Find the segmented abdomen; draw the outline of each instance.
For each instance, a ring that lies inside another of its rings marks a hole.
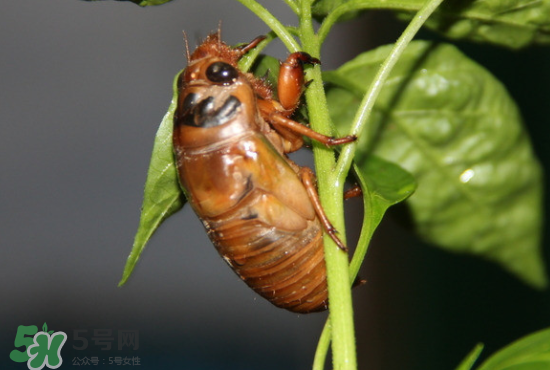
[[[317,218],[307,222],[308,226],[299,231],[282,229],[271,225],[265,220],[262,204],[273,203],[273,199],[265,200],[273,195],[256,188],[249,191],[236,206],[222,214],[212,218],[202,218],[209,236],[220,254],[238,275],[256,292],[277,306],[298,313],[307,313],[327,309],[327,296],[326,275],[322,235],[322,228]]]

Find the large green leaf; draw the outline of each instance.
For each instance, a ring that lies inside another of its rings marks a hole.
[[[173,84],[173,97],[168,110],[161,123],[156,135],[145,186],[144,197],[139,225],[131,252],[127,260],[119,286],[123,285],[131,274],[142,252],[150,238],[163,221],[182,208],[185,203],[185,197],[180,187],[173,152],[172,140],[173,126],[173,117],[177,104],[177,86],[178,72]]]
[[[550,0],[455,0],[443,2],[440,8],[425,22],[427,27],[439,32],[452,39],[464,39],[480,42],[486,42],[512,48],[519,48],[534,44],[550,44]],[[315,5],[313,9],[315,17],[322,19],[334,12],[346,15],[336,17],[340,21],[355,16],[358,10],[375,9],[390,9],[407,14],[404,18],[408,19],[423,6],[426,0],[320,0]]]
[[[543,370],[550,369],[550,329],[545,329],[522,338],[502,349],[487,359],[477,370]]]
[[[380,128],[372,148],[368,149],[360,138],[357,156],[361,157],[372,153],[400,165],[415,176],[418,182],[417,191],[408,201],[417,232],[428,241],[451,251],[476,254],[497,262],[533,286],[542,287],[547,283],[540,250],[542,210],[542,177],[540,165],[534,156],[515,104],[501,84],[488,72],[450,45],[413,41],[406,50],[382,89],[369,125]],[[327,80],[337,84],[328,91],[328,98],[332,118],[342,132],[348,132],[355,110],[378,68],[390,51],[390,45],[360,55],[337,70],[326,75]]]

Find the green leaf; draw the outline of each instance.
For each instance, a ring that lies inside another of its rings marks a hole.
[[[169,2],[173,0],[114,0],[117,1],[129,1],[143,7],[148,6],[152,6],[161,5],[168,2]],[[87,1],[105,1],[103,0],[84,0]]]
[[[47,332],[48,331],[48,327],[46,322],[45,322],[42,327],[42,331],[45,332]]]
[[[550,0],[458,0],[445,2],[438,10],[426,23],[427,27],[437,31],[452,39],[465,39],[480,42],[486,42],[516,49],[535,44],[550,44]],[[410,0],[420,7],[425,0]]]
[[[418,182],[418,189],[408,202],[417,231],[426,240],[450,251],[474,254],[495,261],[534,287],[545,287],[546,277],[540,249],[542,218],[542,171],[533,153],[516,106],[502,85],[488,72],[450,45],[413,42],[406,50],[382,89],[367,131],[379,129],[370,149],[365,146],[365,135],[360,139],[357,155],[362,156],[371,153],[398,164],[414,175]],[[329,89],[328,96],[332,119],[340,128],[340,132],[347,132],[355,111],[378,67],[390,52],[390,45],[363,54],[326,76],[327,80],[337,85]]]
[[[479,42],[485,42],[516,49],[535,44],[550,44],[550,0],[455,0],[444,2],[439,8],[427,21],[425,26],[453,39],[462,39]],[[389,9],[399,12],[402,18],[409,20],[424,4],[426,0],[387,0],[383,1],[369,0],[320,0],[313,6],[313,14],[319,20],[323,19],[338,9],[337,21],[340,21],[355,17],[362,11],[370,9]]]
[[[355,174],[360,184],[363,193],[364,213],[363,223],[360,236],[357,247],[350,266],[350,274],[354,281],[367,251],[372,236],[382,219],[385,213],[389,207],[401,202],[410,196],[414,191],[416,187],[416,183],[414,177],[409,173],[397,165],[384,160],[376,156],[371,155],[369,156],[359,156],[355,158],[354,168]]]
[[[270,85],[270,86],[275,87],[275,93],[278,79],[280,64],[279,60],[273,57],[265,55],[260,55],[257,59],[252,68],[252,71],[254,75],[260,78],[264,78]]]
[[[177,170],[173,153],[172,139],[173,125],[173,117],[177,104],[178,91],[177,87],[178,73],[173,81],[173,97],[169,108],[161,123],[156,135],[145,186],[144,197],[139,225],[131,252],[127,260],[119,286],[123,285],[131,274],[145,246],[153,234],[163,221],[182,208],[185,203],[185,197],[179,185]]]
[[[524,337],[516,341],[494,354],[484,362],[477,370],[545,370],[550,368],[550,329],[545,329]]]
[[[479,357],[483,349],[483,344],[477,344],[474,348],[463,360],[456,369],[457,370],[470,370]]]
[[[364,156],[366,155],[355,156],[355,164],[354,169],[361,182],[372,199],[372,205],[377,204],[378,210],[373,209],[369,210],[369,216],[379,219],[387,208],[403,201],[413,194],[416,188],[416,182],[413,176],[403,168],[374,155]]]

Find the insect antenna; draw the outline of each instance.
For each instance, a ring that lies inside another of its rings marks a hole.
[[[218,36],[218,44],[221,45],[221,34],[222,20],[219,20],[218,27],[218,32],[217,30]]]
[[[190,51],[189,46],[188,39],[187,35],[185,31],[183,31],[184,40],[186,52],[187,62],[188,65],[190,62]]]

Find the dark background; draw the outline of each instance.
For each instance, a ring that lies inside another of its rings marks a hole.
[[[326,314],[297,315],[275,308],[252,292],[231,272],[208,241],[196,216],[187,208],[167,221],[153,238],[127,286],[116,288],[138,224],[144,182],[154,135],[170,101],[172,77],[185,65],[183,30],[190,36],[192,47],[222,22],[222,35],[229,44],[247,41],[267,31],[267,27],[239,3],[232,1],[177,0],[163,6],[143,9],[129,3],[68,0],[18,0],[3,3],[0,13],[0,247],[0,365],[2,369],[26,369],[26,364],[13,363],[9,358],[18,325],[48,325],[49,329],[68,333],[62,354],[67,369],[74,358],[98,356],[102,365],[94,368],[110,368],[108,357],[140,356],[142,369],[168,368],[189,369],[310,369],[316,345]],[[418,369],[453,369],[478,341],[486,343],[486,355],[527,333],[549,326],[549,293],[533,291],[491,264],[468,257],[451,255],[424,245],[390,220],[378,232],[362,274],[369,284],[354,290],[360,369],[377,370]],[[516,53],[498,48],[461,44],[461,49],[494,72],[507,85],[521,107],[539,158],[548,166],[549,78],[546,68],[550,59],[547,51],[534,49]],[[385,13],[365,17],[336,27],[321,55],[325,68],[331,69],[376,44],[394,42],[402,26]],[[117,332],[125,328],[139,331],[139,350],[117,350]],[[93,342],[96,329],[110,329],[114,338],[111,352]],[[282,2],[266,2],[283,23],[294,24],[295,18]],[[360,223],[360,201],[350,202],[349,224]],[[89,341],[88,349],[75,350],[74,330]],[[287,52],[276,42],[267,52],[282,59]]]

